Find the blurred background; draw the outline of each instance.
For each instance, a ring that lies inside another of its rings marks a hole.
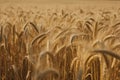
[[[64,4],[62,5],[66,4],[65,5],[67,4],[70,5],[68,4],[73,5],[71,4],[75,5],[73,4],[77,5],[76,4],[85,6],[83,5],[85,5],[89,6],[87,5],[92,5],[93,7],[93,5],[97,6],[101,5],[99,6],[104,6],[102,5],[107,6],[105,5],[114,6],[120,6],[119,3],[120,5],[120,0],[0,0],[0,5],[5,5],[6,3],[9,4],[13,5],[13,4],[17,5],[15,4],[21,4],[19,5],[24,4],[22,5],[26,4],[25,5],[31,4],[29,5],[33,4],[42,5],[48,4],[46,5],[51,4],[49,5],[53,4],[57,4],[55,5],[61,4],[59,5]]]
[[[106,1],[104,2],[109,1],[107,2],[111,1],[113,2],[114,1],[120,1],[120,0],[0,0],[0,2],[33,2],[37,3],[35,2],[44,3],[73,3],[86,2],[103,2]]]

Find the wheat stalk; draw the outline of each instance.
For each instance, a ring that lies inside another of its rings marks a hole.
[[[111,51],[105,50],[94,50],[93,52],[104,54],[110,55],[110,56],[115,58],[119,60],[120,60],[120,56],[117,54]]]

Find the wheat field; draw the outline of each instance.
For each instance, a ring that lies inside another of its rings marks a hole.
[[[2,5],[1,3],[0,8],[0,80],[120,80],[120,10],[119,6],[101,7],[94,7],[75,5],[60,5],[62,6],[56,5],[51,5],[32,6],[29,4],[31,6],[21,5],[23,6],[17,5]]]

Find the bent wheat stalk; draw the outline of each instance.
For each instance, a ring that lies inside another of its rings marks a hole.
[[[40,53],[40,58],[43,58],[43,56],[49,55],[50,59],[51,58],[53,62],[55,62],[55,58],[53,54],[52,53],[48,51],[45,51]]]
[[[31,43],[33,45],[38,39],[43,38],[45,38],[43,37],[47,35],[44,33],[42,34],[41,34],[34,38]]]
[[[120,55],[117,54],[111,51],[105,50],[94,50],[93,52],[104,54],[106,54],[116,58],[116,59],[120,60]]]

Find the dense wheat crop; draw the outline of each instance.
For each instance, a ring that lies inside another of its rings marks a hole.
[[[73,7],[63,7],[65,6],[59,7],[58,6],[52,7],[40,7],[26,8],[17,6],[15,7],[7,6],[9,7],[1,7],[0,10],[0,80],[120,80],[120,8],[113,8],[115,7],[107,8],[96,8],[98,7],[90,8],[84,8],[77,6]]]

